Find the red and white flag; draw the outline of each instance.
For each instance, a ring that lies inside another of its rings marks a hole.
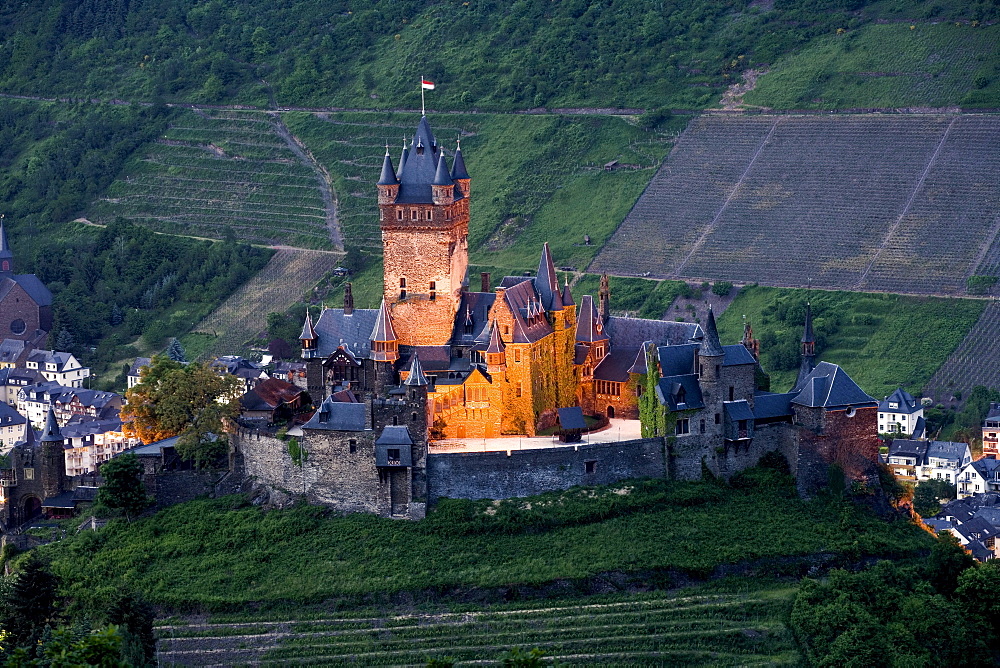
[[[427,90],[434,90],[435,86],[436,85],[432,82],[427,80],[422,80],[421,85],[422,85],[422,89]]]

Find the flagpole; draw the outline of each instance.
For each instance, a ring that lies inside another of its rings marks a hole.
[[[425,98],[424,100],[425,90],[423,84],[423,77],[421,77],[421,108],[422,116],[425,116]]]

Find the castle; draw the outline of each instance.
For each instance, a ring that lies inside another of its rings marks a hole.
[[[300,338],[307,369],[307,390],[320,407],[306,424],[293,452],[247,429],[236,433],[236,447],[249,477],[275,489],[347,510],[415,518],[423,516],[427,502],[443,496],[520,495],[538,486],[520,483],[550,464],[519,467],[489,460],[505,481],[478,489],[461,481],[482,479],[474,457],[432,452],[428,443],[440,439],[488,439],[509,435],[529,436],[566,427],[559,420],[573,413],[606,419],[643,417],[643,440],[630,451],[627,444],[615,444],[615,466],[601,466],[600,457],[578,461],[580,449],[564,447],[547,462],[570,474],[554,476],[542,488],[649,475],[696,478],[706,469],[724,477],[755,463],[764,452],[781,451],[799,477],[803,492],[825,484],[828,466],[835,463],[856,479],[877,461],[876,403],[835,364],[816,363],[810,316],[807,312],[799,378],[791,393],[764,392],[757,343],[748,327],[742,343],[722,346],[711,311],[705,325],[611,316],[608,278],[602,278],[598,299],[582,296],[578,309],[567,285],[560,289],[548,244],[544,244],[535,276],[506,276],[493,288],[489,274],[481,275],[480,291],[469,290],[467,241],[472,183],[459,145],[450,164],[424,116],[395,167],[387,147],[377,188],[384,253],[383,298],[379,309],[355,309],[349,283],[346,287],[343,308],[325,308],[315,323],[307,313]]]

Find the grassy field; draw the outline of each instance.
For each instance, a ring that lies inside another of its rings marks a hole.
[[[816,39],[803,49],[774,63],[769,72],[758,79],[756,87],[744,97],[745,104],[783,109],[840,109],[863,108],[944,107],[958,104],[970,108],[985,106],[996,107],[1000,91],[1000,25],[974,27],[968,24],[895,22],[887,24],[873,24]]]
[[[249,663],[265,666],[295,664],[352,665],[410,665],[447,657],[461,665],[468,662],[499,660],[512,648],[541,650],[547,660],[574,664],[603,664],[623,662],[633,665],[799,665],[802,660],[783,621],[797,588],[789,584],[734,579],[673,592],[631,593],[482,605],[453,605],[436,610],[346,613],[286,616],[261,615],[252,623],[171,622],[157,627],[159,660],[189,665]]]
[[[979,317],[988,302],[980,300],[910,297],[884,294],[796,290],[753,286],[743,289],[719,320],[719,331],[724,343],[735,343],[742,337],[743,315],[748,317],[758,338],[762,340],[761,353],[763,368],[770,374],[773,391],[785,391],[793,385],[796,375],[805,301],[811,302],[818,341],[818,359],[840,364],[866,392],[880,400],[900,385],[917,396],[935,372],[953,352]]]
[[[40,550],[67,585],[67,593],[84,600],[99,600],[124,587],[140,591],[153,603],[175,610],[195,609],[236,612],[253,602],[265,609],[338,598],[373,603],[401,592],[422,592],[433,599],[433,592],[549,583],[558,580],[576,581],[611,571],[646,574],[638,577],[669,583],[671,571],[705,577],[719,565],[762,560],[773,574],[800,572],[788,558],[823,553],[834,561],[869,555],[901,556],[926,547],[931,537],[905,521],[887,523],[860,508],[824,500],[802,501],[782,487],[742,491],[705,483],[652,481],[624,482],[613,488],[564,492],[505,502],[445,501],[421,523],[400,522],[366,515],[338,516],[327,509],[303,506],[265,513],[239,496],[196,501],[169,508],[130,525],[117,520],[98,532],[83,532]]]

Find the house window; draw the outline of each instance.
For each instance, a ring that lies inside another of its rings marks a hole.
[[[584,462],[585,466],[585,473],[592,474],[596,472],[596,464],[597,464],[596,460],[588,460]]]
[[[686,435],[690,433],[690,428],[689,419],[685,418],[682,418],[677,420],[675,427],[675,435]]]
[[[428,209],[427,211],[426,209],[426,220],[432,220],[433,218],[432,214],[432,210]]]
[[[394,426],[397,425],[398,425],[398,416],[393,416],[392,422]]]
[[[419,211],[416,209],[412,209],[411,212],[411,220],[415,221],[419,219]]]
[[[417,421],[418,414],[416,412],[412,412],[414,413],[411,413],[411,421],[415,422],[416,421]]]
[[[429,285],[430,293],[429,297],[431,301],[436,301],[436,281],[431,281]]]
[[[400,449],[387,449],[387,454],[388,464],[393,465],[400,465]]]
[[[517,397],[521,397],[522,395],[522,386],[521,382],[518,382],[518,383],[515,390],[515,396]]]
[[[451,220],[451,211],[447,209],[446,209],[444,213],[446,222]]]
[[[522,353],[521,349],[517,348],[514,352],[515,362],[521,362],[521,353]]]
[[[404,217],[403,210],[401,209],[397,209],[396,212],[397,216],[397,220],[402,221]]]
[[[349,452],[354,454],[357,450],[357,440],[355,439],[350,439],[349,442]]]
[[[720,413],[716,413],[714,417],[715,424],[717,424],[717,425],[721,423],[721,415]]]

